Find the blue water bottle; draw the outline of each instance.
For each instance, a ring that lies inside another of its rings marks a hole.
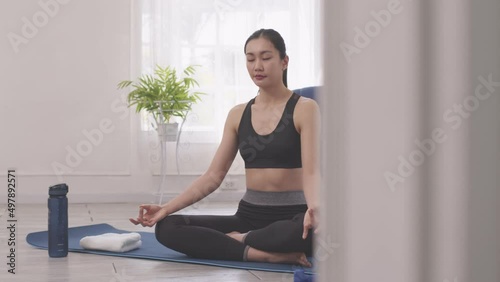
[[[50,257],[66,257],[68,253],[68,202],[67,198],[68,188],[67,184],[57,184],[49,187],[48,212],[48,252]]]

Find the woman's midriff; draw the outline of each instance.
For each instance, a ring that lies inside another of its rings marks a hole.
[[[259,168],[257,169],[246,169],[246,184],[249,189],[260,191],[276,192],[283,191],[298,191],[303,190],[302,183],[302,168],[289,169],[273,168]]]

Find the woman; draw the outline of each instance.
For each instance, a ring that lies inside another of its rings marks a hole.
[[[286,76],[289,59],[286,53],[285,43],[279,33],[271,29],[261,29],[252,34],[247,40],[244,47],[249,75],[259,89],[259,94],[248,103],[235,106],[228,114],[221,143],[207,171],[193,182],[184,192],[164,205],[141,205],[138,218],[129,220],[133,223],[151,227],[156,224],[156,239],[168,248],[199,258],[300,264],[304,266],[312,266],[306,257],[312,254],[312,229],[316,227],[316,221],[318,204],[317,193],[319,185],[319,110],[316,102],[293,93],[287,87]],[[217,189],[221,183],[239,150],[245,162],[247,191],[239,204],[237,212],[233,216],[170,215],[199,201]]]

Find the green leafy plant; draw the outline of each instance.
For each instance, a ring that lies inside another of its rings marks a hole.
[[[190,90],[195,86],[199,86],[198,82],[192,77],[194,75],[196,66],[189,66],[183,70],[184,77],[179,77],[176,70],[170,66],[162,67],[157,65],[154,71],[154,75],[148,74],[140,76],[136,82],[129,80],[125,80],[118,83],[118,89],[122,89],[130,86],[134,89],[129,93],[127,98],[129,106],[136,106],[136,112],[140,112],[141,110],[145,110],[152,114],[157,126],[163,122],[168,122],[172,116],[176,116],[185,119],[192,105],[201,100],[199,96],[205,93],[199,92],[191,92]]]

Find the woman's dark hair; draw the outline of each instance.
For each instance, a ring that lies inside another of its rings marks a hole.
[[[263,37],[270,41],[279,52],[280,58],[280,59],[284,59],[286,55],[286,48],[285,43],[281,35],[276,31],[272,29],[262,29],[255,31],[246,41],[244,47],[244,51],[246,54],[246,47],[249,41]],[[288,87],[287,84],[287,67],[283,72],[283,82],[286,87]]]

